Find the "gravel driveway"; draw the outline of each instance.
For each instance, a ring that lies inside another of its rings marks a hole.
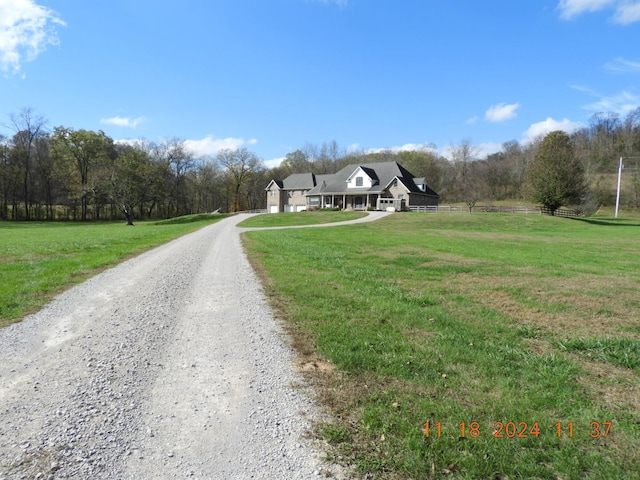
[[[281,329],[266,303],[260,285],[243,253],[236,224],[248,215],[228,218],[127,261],[63,293],[35,315],[0,331],[0,479],[180,479],[312,479],[332,472],[335,477],[345,476],[337,467],[323,463],[321,450],[303,435],[320,412],[310,400],[305,382],[293,372],[293,354]]]

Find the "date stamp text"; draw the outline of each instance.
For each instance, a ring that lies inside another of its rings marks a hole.
[[[446,426],[439,422],[426,422],[421,426],[426,437],[430,438],[453,437],[466,438],[493,437],[498,439],[503,438],[527,438],[550,434],[555,435],[559,438],[589,437],[593,439],[608,437],[611,431],[612,421],[593,421],[588,424],[575,424],[571,422],[558,422],[551,426],[541,427],[539,422],[495,421],[492,426],[484,426],[475,420],[470,422],[461,422],[454,426]]]

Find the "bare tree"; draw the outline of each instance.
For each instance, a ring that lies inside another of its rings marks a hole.
[[[471,212],[479,199],[483,196],[482,186],[477,173],[477,166],[475,163],[479,158],[480,149],[472,144],[470,140],[465,139],[458,145],[450,145],[451,162],[455,173],[455,177],[457,196],[464,201]]]
[[[55,157],[50,152],[51,143],[49,135],[40,137],[36,141],[34,173],[36,179],[37,195],[36,202],[40,205],[44,202],[45,210],[45,218],[48,220],[53,220],[55,215],[54,208],[61,181],[60,176],[57,174]],[[39,212],[35,213],[40,217]]]
[[[640,150],[640,107],[637,108],[628,113],[621,125],[620,130],[621,144],[621,156],[635,156]]]
[[[176,138],[164,139],[158,143],[152,146],[154,160],[165,165],[168,175],[170,201],[168,207],[168,212],[169,216],[189,213],[187,205],[187,173],[194,168],[195,162],[193,153],[188,150],[184,141]]]
[[[9,115],[11,125],[9,126],[15,133],[12,139],[12,150],[11,155],[20,172],[20,178],[22,193],[22,198],[25,208],[25,220],[31,220],[31,208],[33,201],[32,189],[33,185],[33,166],[37,145],[37,140],[46,134],[46,128],[47,120],[42,116],[35,114],[31,108],[24,108],[18,113],[13,113]],[[13,213],[15,218],[16,212]]]
[[[194,170],[190,172],[192,188],[191,191],[191,201],[194,211],[199,212],[211,212],[219,208],[223,201],[223,194],[224,190],[221,172],[216,162],[210,159],[200,162]]]
[[[235,150],[221,150],[217,155],[217,160],[221,166],[225,171],[229,186],[231,190],[231,200],[230,211],[240,211],[243,207],[243,203],[241,200],[241,190],[246,187],[251,175],[263,169],[262,162],[251,152],[245,148]]]
[[[4,135],[0,135],[0,219],[8,219],[8,210],[9,194],[12,182],[11,179],[12,175],[11,174],[12,167],[9,160],[9,143]]]

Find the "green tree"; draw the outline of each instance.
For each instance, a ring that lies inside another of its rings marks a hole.
[[[574,205],[580,203],[586,191],[583,167],[574,154],[574,149],[569,137],[564,131],[554,131],[544,137],[526,171],[526,183],[528,196],[533,201],[541,204],[550,210],[552,216],[561,205]]]
[[[110,173],[110,182],[111,196],[124,216],[128,225],[134,225],[134,209],[146,199],[154,181],[151,162],[144,148],[134,145],[121,145],[117,147],[118,155],[111,164]]]
[[[53,153],[56,158],[63,162],[67,163],[73,184],[72,192],[80,198],[81,206],[81,220],[86,222],[90,197],[98,194],[100,189],[106,185],[103,178],[99,178],[97,167],[105,164],[109,158],[114,156],[114,141],[102,131],[97,132],[85,130],[78,130],[62,127],[56,127],[52,136]]]
[[[285,159],[281,162],[282,173],[285,177],[291,174],[298,173],[305,173],[310,172],[312,168],[306,153],[299,149],[293,152],[287,153]]]

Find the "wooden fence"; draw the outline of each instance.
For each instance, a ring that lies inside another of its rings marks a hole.
[[[408,209],[413,212],[434,213],[474,213],[478,212],[495,213],[516,213],[546,215],[551,215],[551,211],[543,207],[519,206],[490,206],[472,207],[471,210],[465,206],[412,206]],[[570,217],[576,217],[580,215],[573,210],[559,209],[555,211],[555,216]]]
[[[563,209],[557,209],[554,213],[555,216],[568,217],[576,217],[580,216],[577,212],[573,210]],[[551,215],[552,213],[550,209],[542,207],[541,209],[541,213],[547,215]]]

